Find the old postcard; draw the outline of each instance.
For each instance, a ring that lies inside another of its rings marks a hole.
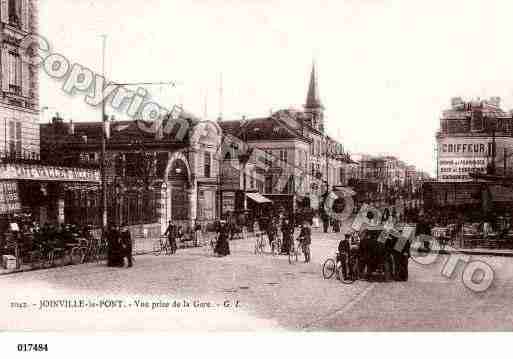
[[[513,52],[509,45],[513,5],[506,2],[360,0],[301,2],[282,0],[147,0],[142,3],[134,0],[1,0],[0,5],[0,330],[72,333],[228,332],[478,331],[512,331],[513,261]],[[17,345],[18,352],[49,350],[43,342]]]

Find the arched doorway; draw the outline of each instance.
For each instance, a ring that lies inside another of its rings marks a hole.
[[[167,186],[167,196],[165,216],[166,218],[165,224],[170,220],[175,224],[181,225],[187,227],[190,221],[191,215],[190,189],[191,185],[190,172],[187,159],[182,153],[176,153],[171,156],[166,174]]]

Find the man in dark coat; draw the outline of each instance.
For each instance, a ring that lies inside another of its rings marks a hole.
[[[342,268],[343,273],[344,279],[348,273],[347,274],[347,270],[348,268],[351,272],[351,266],[347,266],[349,265],[348,261],[350,253],[350,241],[351,235],[349,234],[345,234],[343,239],[339,242],[338,247],[338,251],[336,261],[338,265],[339,262],[342,267]],[[352,275],[352,272],[348,274]]]
[[[327,233],[329,228],[330,222],[330,218],[328,214],[323,211],[321,214],[321,219],[323,223],[323,229],[324,233]]]
[[[164,234],[166,236],[167,234],[168,241],[168,245],[170,249],[170,251],[173,255],[175,253],[177,248],[176,241],[176,229],[171,220],[169,220],[167,229],[166,230]]]
[[[123,261],[125,256],[127,259],[128,267],[132,267],[133,266],[132,255],[132,243],[131,236],[130,232],[127,227],[124,227],[123,231],[121,233],[121,243],[123,250],[123,255],[122,253]]]
[[[220,223],[220,227],[219,229],[218,236],[216,244],[214,251],[218,256],[226,256],[230,254],[229,241],[229,237],[228,228],[226,223]]]
[[[117,228],[112,224],[111,224],[106,234],[108,245],[108,266],[123,266],[123,258],[121,254],[120,234]]]

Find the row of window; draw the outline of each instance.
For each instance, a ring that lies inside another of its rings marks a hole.
[[[7,128],[6,141],[5,151],[11,153],[19,153],[19,154],[23,153],[22,138],[22,125],[21,121],[12,120],[8,120],[6,124]]]

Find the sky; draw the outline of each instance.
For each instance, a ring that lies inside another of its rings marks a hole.
[[[513,26],[511,16],[513,5],[505,1],[484,1],[340,0],[334,1],[242,0],[94,0],[40,0],[39,33],[48,40],[52,52],[60,53],[68,59],[102,73],[102,34],[106,35],[106,75],[110,80],[123,83],[173,81],[177,83],[175,87],[158,85],[146,87],[154,99],[168,107],[178,104],[198,116],[215,119],[221,111],[225,120],[266,115],[273,111],[286,108],[301,108],[305,102],[312,62],[316,63],[320,96],[325,109],[325,126],[330,135],[343,143],[346,150],[353,153],[390,154],[431,173],[436,173],[435,136],[441,112],[448,108],[452,97],[475,98],[501,97],[504,110],[513,109],[513,53],[510,43]],[[62,90],[62,83],[41,72],[40,105],[49,109],[42,112],[42,121],[46,121],[57,111],[68,121],[98,121],[101,117],[99,109],[84,103],[84,94],[67,95]],[[118,120],[124,117],[108,109]]]

